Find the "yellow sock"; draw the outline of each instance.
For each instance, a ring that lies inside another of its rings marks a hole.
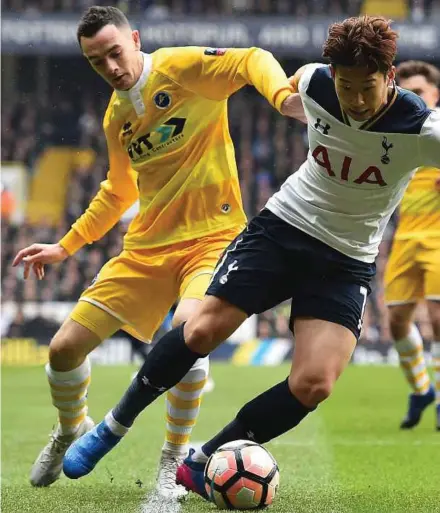
[[[166,399],[167,409],[167,416],[166,437],[163,450],[174,453],[183,453],[187,451],[189,441],[193,428],[196,423],[200,408],[202,394],[207,378],[209,370],[209,358],[204,358],[198,360],[192,368],[177,385],[168,391]]]
[[[436,394],[436,404],[440,406],[440,342],[432,342],[432,362],[434,375],[434,379]]]
[[[48,377],[52,398],[52,403],[58,410],[60,429],[63,434],[74,434],[87,415],[87,390],[90,383],[90,365],[88,357],[78,368],[66,372],[54,371],[48,363],[46,366],[46,372]]]
[[[395,342],[395,346],[399,356],[400,364],[408,382],[413,390],[417,394],[423,394],[427,392],[430,385],[430,381],[424,357],[423,348],[423,340],[416,326],[412,325],[409,333],[407,337]]]

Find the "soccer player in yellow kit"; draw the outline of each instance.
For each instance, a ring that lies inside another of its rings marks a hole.
[[[401,429],[411,429],[419,423],[423,410],[435,400],[436,404],[436,427],[440,432],[440,170],[433,168],[418,168],[400,204],[400,217],[385,275],[385,295],[389,310],[391,330],[399,356],[401,366],[413,391],[410,395],[408,411],[401,424]],[[440,70],[430,64],[419,61],[406,61],[397,68],[397,78],[401,87],[411,90],[421,96],[429,108],[436,109],[440,96]],[[412,319],[417,304],[422,298],[426,301],[435,339],[432,344],[432,355],[434,371],[434,387],[431,383],[424,359],[422,338]]]
[[[256,48],[238,49],[220,49],[193,47],[160,49],[151,54],[142,53],[138,30],[132,30],[125,16],[114,7],[92,7],[85,12],[78,27],[78,39],[83,53],[93,67],[114,89],[104,120],[104,129],[108,145],[109,173],[87,210],[57,244],[35,244],[18,252],[13,265],[24,261],[26,278],[32,270],[41,279],[44,275],[44,265],[63,261],[84,246],[99,239],[116,224],[126,209],[139,199],[141,209],[128,228],[122,253],[105,264],[92,284],[85,290],[76,306],[51,342],[46,369],[53,403],[58,410],[59,424],[34,464],[30,479],[33,486],[48,486],[60,477],[63,456],[70,444],[94,425],[87,415],[87,392],[90,381],[90,365],[87,355],[105,339],[121,328],[146,341],[150,340],[175,300],[180,299],[173,321],[178,326],[196,309],[203,297],[220,254],[243,228],[245,223],[233,146],[228,129],[227,98],[246,84],[253,85],[279,111],[298,101],[282,68],[269,52]],[[174,474],[178,463],[186,455],[188,440],[199,410],[201,394],[208,374],[208,359],[199,360],[179,384],[170,391],[167,398],[167,432],[159,469],[157,489],[161,495],[175,498],[187,492],[175,484]]]

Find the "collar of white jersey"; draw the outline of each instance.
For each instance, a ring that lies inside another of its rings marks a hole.
[[[139,96],[140,92],[146,83],[149,77],[151,71],[152,65],[152,55],[142,52],[141,52],[143,59],[143,69],[139,78],[137,82],[130,89],[126,90],[119,90],[115,89],[116,94],[120,98],[129,99],[133,102],[136,97]]]
[[[380,108],[373,116],[356,128],[359,130],[368,130],[372,128],[374,124],[385,116],[396,101],[398,95],[398,91],[394,82],[390,95],[389,95],[387,103]],[[342,118],[344,123],[349,126],[351,126],[350,120],[348,114],[341,108]]]

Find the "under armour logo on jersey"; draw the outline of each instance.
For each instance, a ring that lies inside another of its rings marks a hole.
[[[246,432],[246,436],[250,441],[255,440],[255,434],[250,430]]]
[[[229,274],[233,271],[238,269],[237,262],[237,260],[235,260],[230,264],[229,263],[228,268],[227,272],[220,277],[219,281],[222,285],[227,283]]]
[[[322,132],[324,135],[328,135],[328,132],[331,127],[327,122],[325,125],[322,125],[321,122],[321,118],[317,118],[317,120],[314,126],[316,130],[321,129],[322,129]]]
[[[389,150],[393,148],[393,144],[391,143],[388,144],[387,136],[386,138],[385,136],[383,137],[382,146],[385,151],[384,155],[382,155],[381,160],[382,163],[385,164],[389,164],[390,160],[390,158],[388,154]]]

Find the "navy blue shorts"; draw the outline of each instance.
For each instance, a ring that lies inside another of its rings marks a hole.
[[[221,257],[206,293],[224,299],[250,315],[263,312],[288,299],[292,299],[291,310],[291,327],[296,317],[310,317],[330,321],[348,328],[359,338],[367,296],[371,292],[370,282],[375,274],[375,264],[365,263],[349,257],[332,248],[326,244],[285,222],[267,209],[263,209],[249,224],[247,228],[230,244]]]

